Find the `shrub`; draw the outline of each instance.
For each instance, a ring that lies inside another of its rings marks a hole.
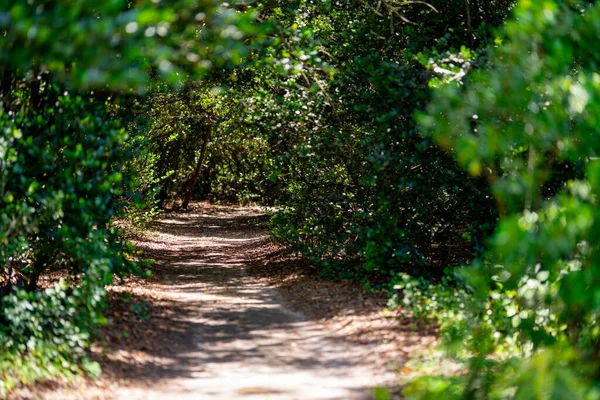
[[[600,102],[598,98],[600,79],[597,74],[600,53],[587,44],[599,35],[600,6],[574,1],[520,1],[513,18],[496,40],[497,47],[491,50],[491,69],[471,73],[464,83],[448,84],[437,91],[426,116],[421,116],[421,124],[440,144],[453,152],[459,163],[473,175],[487,177],[496,199],[501,219],[489,242],[489,248],[484,257],[460,273],[471,294],[471,305],[468,309],[464,334],[454,336],[454,344],[468,356],[469,373],[463,381],[462,396],[466,398],[598,398],[598,360],[600,356],[598,245],[598,193],[600,182],[597,131]],[[413,397],[428,398],[431,386],[417,382],[411,390]],[[552,183],[558,192],[547,189],[549,180],[560,174],[569,179],[561,185]],[[574,166],[583,166],[584,175],[568,171]]]

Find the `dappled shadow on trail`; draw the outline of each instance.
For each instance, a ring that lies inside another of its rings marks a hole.
[[[306,316],[290,310],[283,302],[276,289],[249,275],[246,270],[250,263],[268,262],[273,259],[264,227],[265,216],[253,209],[203,209],[201,205],[195,205],[188,213],[169,212],[154,226],[154,235],[138,244],[146,255],[157,260],[152,270],[151,288],[138,292],[135,296],[113,293],[112,336],[108,332],[104,337],[104,368],[129,387],[119,398],[159,398],[168,394],[170,398],[199,398],[203,399],[261,397],[288,399],[371,399],[370,387],[376,378],[360,366],[365,354],[329,336],[319,325],[312,323]]]

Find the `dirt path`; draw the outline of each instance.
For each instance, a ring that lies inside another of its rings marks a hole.
[[[167,216],[158,224],[152,247],[156,250],[164,247],[167,252],[159,262],[168,262],[172,272],[164,275],[163,296],[176,302],[184,302],[192,308],[187,316],[189,327],[188,341],[172,358],[172,362],[155,383],[145,388],[128,388],[117,397],[127,399],[238,399],[242,398],[281,399],[372,399],[370,387],[379,380],[372,371],[360,364],[363,355],[358,348],[329,339],[320,325],[307,321],[303,315],[287,308],[275,289],[247,275],[245,271],[246,262],[251,261],[252,249],[267,239],[266,232],[252,224],[259,215],[258,211],[246,209],[229,210],[207,214],[198,209],[196,213]]]
[[[94,348],[95,357],[103,364],[104,376],[100,382],[69,390],[43,394],[43,399],[287,399],[373,399],[373,387],[396,385],[398,368],[415,346],[422,347],[427,335],[410,330],[398,317],[381,316],[381,304],[369,304],[357,288],[340,290],[339,285],[304,277],[293,282],[286,278],[295,268],[288,262],[277,264],[264,262],[269,245],[264,216],[258,209],[218,207],[194,204],[190,213],[166,213],[148,238],[138,244],[147,254],[156,259],[151,280],[113,288],[108,315],[110,322],[102,340]],[[400,362],[395,371],[383,362]],[[270,279],[273,270],[284,277]],[[151,317],[141,315],[147,305]],[[264,272],[265,265],[271,265],[271,270]],[[277,287],[272,282],[285,282]]]

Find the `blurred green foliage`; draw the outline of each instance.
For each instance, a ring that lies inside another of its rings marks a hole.
[[[238,13],[235,9],[211,0],[159,1],[146,0],[132,2],[121,0],[98,1],[76,0],[18,2],[2,0],[0,4],[0,28],[4,33],[0,43],[0,61],[5,69],[34,70],[43,69],[52,73],[55,78],[74,87],[101,88],[147,91],[149,72],[172,84],[178,84],[188,73],[199,77],[214,67],[236,65],[248,52],[241,39],[260,30],[256,24],[252,13]]]
[[[599,53],[588,43],[599,36],[600,7],[579,1],[520,1],[512,19],[499,34],[490,55],[491,67],[470,74],[464,82],[445,85],[437,91],[427,113],[421,116],[421,124],[437,142],[452,152],[462,166],[473,174],[486,177],[497,201],[501,217],[484,257],[459,273],[467,290],[455,292],[460,298],[469,300],[458,315],[448,314],[457,309],[454,297],[443,297],[434,303],[431,299],[448,292],[447,286],[413,282],[412,278],[404,278],[400,285],[410,296],[409,308],[421,313],[422,308],[430,308],[448,336],[448,346],[464,359],[470,373],[461,381],[461,396],[468,398],[592,399],[600,397],[598,370],[600,353],[598,243],[598,200],[599,174],[597,129],[599,77],[597,73]],[[453,398],[444,390],[438,391],[425,380],[416,382],[409,390],[412,398]],[[547,190],[559,173],[567,182],[552,192]]]

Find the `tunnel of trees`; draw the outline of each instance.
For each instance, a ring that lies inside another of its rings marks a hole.
[[[328,278],[360,281],[367,290],[385,291],[392,307],[402,307],[414,316],[436,321],[450,355],[464,361],[468,372],[458,377],[425,376],[407,387],[405,394],[417,398],[598,398],[600,394],[600,229],[599,197],[600,57],[600,5],[576,0],[427,0],[269,0],[218,2],[212,0],[0,1],[0,343],[0,392],[8,393],[15,385],[61,376],[99,373],[98,365],[88,360],[85,351],[98,325],[104,324],[105,286],[128,274],[144,274],[145,265],[114,223],[122,219],[144,227],[162,208],[187,207],[191,199],[211,199],[274,206],[270,224],[272,237],[305,256]],[[42,277],[59,270],[68,277],[47,288],[39,283]]]

